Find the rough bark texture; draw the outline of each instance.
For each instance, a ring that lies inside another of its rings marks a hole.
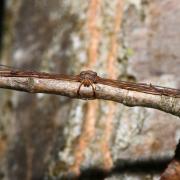
[[[116,103],[101,101],[92,101],[72,100],[61,96],[40,94],[32,95],[26,93],[9,91],[0,89],[0,96],[1,100],[0,107],[0,178],[10,180],[30,180],[47,178],[48,179],[60,179],[67,175],[72,177],[79,175],[85,179],[102,179],[106,177],[107,180],[118,179],[157,179],[172,155],[179,138],[179,131],[180,123],[179,118],[157,110],[136,107],[130,108]],[[77,74],[80,70],[89,68],[97,71],[100,76],[126,80],[134,80],[171,87],[180,88],[179,66],[180,62],[180,29],[178,25],[180,20],[180,7],[179,0],[131,0],[127,1],[119,0],[95,0],[89,1],[75,0],[64,1],[56,0],[20,0],[14,1],[6,0],[6,12],[4,41],[1,60],[1,64],[8,64],[27,69],[46,70],[66,74]],[[164,162],[159,166],[154,166],[161,163]]]

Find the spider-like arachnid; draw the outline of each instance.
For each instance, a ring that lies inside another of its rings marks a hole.
[[[77,93],[80,97],[80,89],[83,84],[86,88],[87,87],[91,86],[93,91],[93,94],[94,98],[96,94],[95,93],[95,88],[93,84],[96,83],[97,83],[97,73],[93,71],[89,70],[85,71],[82,71],[79,76],[79,80],[81,84],[80,85],[77,91]]]

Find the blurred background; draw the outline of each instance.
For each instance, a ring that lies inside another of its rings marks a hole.
[[[10,90],[0,89],[0,180],[44,180],[72,179],[78,176],[82,179],[131,180],[157,180],[172,157],[180,135],[180,122],[178,117],[152,109],[136,107],[131,108],[117,103],[100,100],[87,101],[54,95],[25,93]],[[171,87],[180,88],[180,50],[180,5],[179,0],[94,0],[87,1],[79,0],[13,0],[0,0],[0,64],[8,65],[25,70],[32,70],[66,74],[76,74],[85,69],[91,69],[97,72],[100,76],[109,78],[129,81],[142,82]]]

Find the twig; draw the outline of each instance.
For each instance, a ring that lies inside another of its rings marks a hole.
[[[157,94],[152,94],[151,91],[149,95],[147,92],[139,92],[135,90],[130,90],[117,87],[111,85],[107,85],[98,83],[94,83],[96,96],[94,98],[94,93],[91,87],[86,87],[82,86],[80,91],[81,96],[77,95],[77,91],[81,83],[82,82],[77,82],[72,80],[56,79],[45,78],[37,77],[4,77],[0,74],[0,88],[10,89],[32,93],[41,93],[56,94],[70,97],[70,98],[93,99],[99,99],[110,100],[121,103],[125,105],[133,107],[134,106],[140,106],[152,108],[160,110],[174,115],[180,117],[180,94],[176,94],[176,96],[172,96],[167,94],[163,96],[161,93]],[[179,92],[179,90],[176,91]]]

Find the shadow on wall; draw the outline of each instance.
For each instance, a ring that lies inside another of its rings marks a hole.
[[[161,174],[165,169],[172,159],[172,157],[160,157],[162,158],[150,159],[139,159],[135,160],[127,159],[120,159],[116,162],[114,167],[110,170],[105,170],[97,167],[93,167],[85,169],[82,170],[80,176],[78,177],[73,176],[73,174],[70,174],[65,177],[64,177],[60,179],[67,180],[103,180],[108,177],[115,175],[120,175],[125,173],[130,174],[134,174],[138,175],[143,174]]]

